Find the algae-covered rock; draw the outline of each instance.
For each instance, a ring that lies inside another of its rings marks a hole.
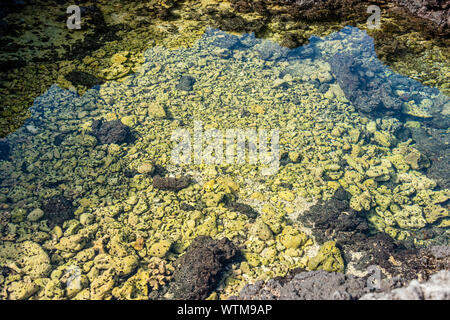
[[[155,169],[154,165],[150,162],[143,162],[145,163],[141,163],[137,168],[137,172],[141,174],[152,174]]]
[[[427,223],[423,215],[423,211],[421,207],[417,205],[404,205],[400,211],[394,213],[395,220],[401,228],[406,229],[419,229],[424,227]]]
[[[336,243],[333,241],[328,241],[321,246],[318,253],[314,258],[310,259],[307,266],[311,270],[324,270],[330,272],[344,272],[344,262],[340,250],[336,247]]]
[[[272,231],[270,229],[265,223],[261,221],[257,221],[254,225],[252,229],[252,230],[254,233],[260,240],[265,241],[272,239],[273,237]]]
[[[48,255],[39,244],[31,241],[26,241],[21,243],[4,242],[3,244],[0,244],[0,266],[12,267],[19,272],[29,276],[33,279],[35,279],[48,276],[50,272],[51,268],[50,260]]]
[[[11,300],[23,300],[27,299],[37,292],[39,291],[39,286],[33,282],[29,281],[15,281],[8,284],[7,293],[8,291],[8,299]]]
[[[357,211],[370,210],[372,201],[372,198],[369,192],[366,191],[358,195],[353,196],[350,200],[350,207],[353,209]]]
[[[110,297],[112,289],[114,288],[116,277],[113,270],[109,269],[104,272],[99,276],[94,279],[93,280],[90,287],[90,299],[95,300],[102,300]]]
[[[114,261],[115,269],[118,275],[123,276],[127,276],[131,274],[137,268],[139,263],[139,259],[134,255],[130,255],[122,258],[118,258],[114,259]]]
[[[150,117],[157,118],[166,118],[167,115],[165,110],[163,106],[159,103],[157,102],[153,102],[148,105],[148,113]]]

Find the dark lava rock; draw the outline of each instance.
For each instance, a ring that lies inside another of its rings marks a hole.
[[[96,85],[101,85],[104,81],[88,73],[81,71],[72,71],[64,77],[74,85],[79,85],[84,86],[90,88]]]
[[[191,182],[191,178],[188,176],[183,176],[179,178],[169,177],[162,177],[158,175],[156,175],[153,179],[153,187],[154,187],[161,190],[178,191],[187,187],[188,187]]]
[[[450,271],[446,270],[442,270],[431,276],[429,280],[425,282],[417,282],[415,281],[404,287],[379,293],[371,293],[363,296],[360,300],[450,300]]]
[[[256,46],[256,49],[261,59],[266,60],[277,60],[288,56],[289,52],[289,49],[281,46],[276,43],[268,41],[266,41]]]
[[[131,136],[131,131],[129,127],[125,125],[119,120],[115,120],[104,122],[101,120],[94,120],[92,124],[92,131],[93,135],[97,138],[100,144],[110,144],[112,143],[119,144],[130,141]]]
[[[176,85],[176,89],[179,90],[187,91],[191,91],[193,90],[193,86],[195,82],[195,78],[191,77],[193,76],[187,76],[185,75],[181,77],[178,84]]]
[[[246,204],[235,202],[231,202],[233,203],[227,203],[227,205],[226,205],[229,210],[235,211],[242,214],[246,215],[247,217],[251,219],[255,219],[258,215],[258,212],[256,211],[250,206]]]
[[[301,216],[299,218],[304,224],[311,227],[314,226],[314,235],[319,242],[325,242],[330,238],[335,239],[338,243],[343,244],[358,242],[365,240],[369,231],[369,227],[366,218],[361,214],[350,208],[347,202],[336,199],[331,199],[327,201],[320,201]]]
[[[241,291],[237,299],[250,300],[356,300],[367,292],[366,279],[340,273],[331,273],[321,270],[317,271],[305,271],[282,278],[277,278],[271,279],[266,282],[260,280],[252,285],[246,285]]]
[[[9,158],[10,152],[10,147],[8,142],[3,140],[0,140],[0,160],[6,160]]]
[[[69,220],[74,218],[74,208],[71,201],[60,195],[56,196],[53,196],[42,204],[41,208],[44,212],[44,217],[48,222],[48,227],[52,228],[57,225],[62,226],[65,221]]]
[[[353,210],[348,206],[348,202],[336,199],[331,199],[327,201],[321,201],[298,218],[301,222],[312,229],[313,234],[320,244],[333,239],[341,249],[346,263],[352,262],[357,270],[365,271],[370,265],[376,265],[382,268],[387,275],[401,277],[403,282],[417,278],[426,279],[433,273],[449,266],[450,257],[437,258],[427,249],[418,249],[410,242],[396,240],[384,233],[373,233],[363,213],[359,213]],[[352,257],[351,252],[363,252],[361,258],[356,260]]]
[[[380,112],[384,110],[399,110],[403,106],[402,101],[392,92],[393,85],[389,80],[381,77],[369,78],[365,76],[366,71],[371,71],[365,67],[354,57],[350,54],[344,54],[338,53],[329,60],[332,72],[336,78],[338,83],[344,92],[346,96],[358,110],[365,113]]]
[[[226,238],[215,240],[207,236],[198,236],[188,248],[186,253],[175,262],[176,268],[173,277],[173,281],[170,285],[168,292],[170,297],[176,299],[198,300],[207,298],[216,288],[227,265],[233,261],[237,256],[238,250],[231,241]]]

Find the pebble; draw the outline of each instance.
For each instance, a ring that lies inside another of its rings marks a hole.
[[[44,213],[44,211],[38,208],[36,208],[28,214],[27,219],[30,221],[37,221],[43,217]]]

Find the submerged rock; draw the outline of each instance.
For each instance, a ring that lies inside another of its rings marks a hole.
[[[94,120],[92,123],[92,131],[93,135],[97,138],[100,144],[112,144],[110,143],[120,144],[129,141],[131,137],[131,131],[129,127],[125,125],[119,120],[115,120],[104,122],[101,120]]]
[[[54,196],[49,199],[43,203],[41,207],[44,212],[44,219],[48,220],[48,225],[52,228],[57,225],[61,226],[66,220],[74,219],[74,208],[71,201],[62,196],[58,195],[59,196]]]
[[[388,274],[392,276],[401,276],[404,281],[418,278],[427,279],[431,274],[446,267],[450,262],[450,254],[442,254],[435,256],[435,247],[417,250],[413,244],[396,240],[385,233],[379,233],[373,234],[363,213],[358,213],[350,208],[347,201],[341,201],[334,198],[327,201],[321,201],[299,217],[299,220],[307,226],[312,227],[313,234],[320,244],[333,239],[341,249],[346,264],[352,262],[358,270],[366,270],[371,265],[378,265]],[[365,253],[359,258],[354,258],[351,252],[360,252]],[[438,252],[449,253],[441,247]]]
[[[154,187],[161,190],[178,191],[187,187],[188,187],[191,182],[191,178],[188,176],[183,176],[179,178],[169,177],[162,177],[158,175],[156,175],[153,179],[153,187]]]
[[[320,271],[304,271],[292,274],[283,278],[280,277],[268,280],[267,282],[259,281],[252,285],[246,285],[241,291],[237,298],[245,300],[356,300],[367,292],[365,279],[340,273]]]
[[[392,93],[393,84],[389,81],[385,81],[380,77],[376,78],[372,78],[364,76],[368,70],[350,54],[345,54],[339,53],[330,58],[330,63],[332,71],[345,94],[348,100],[350,100],[357,109],[363,112],[369,113],[385,109],[394,110],[400,110],[403,104],[399,98]]]
[[[440,30],[444,31],[450,29],[450,6],[448,0],[394,0],[399,4],[407,9],[413,14],[419,17],[433,22],[438,28]]]
[[[226,238],[219,240],[214,240],[207,236],[200,236],[195,239],[181,258],[179,258],[175,264],[177,266],[173,276],[174,281],[170,286],[168,293],[172,298],[177,299],[199,300],[207,298],[210,294],[217,286],[223,272],[228,264],[236,258],[238,250],[231,241]]]
[[[47,277],[50,272],[51,266],[49,257],[39,244],[31,241],[25,241],[20,243],[6,242],[0,244],[0,267],[13,268],[13,271],[28,276],[32,279]]]
[[[10,152],[10,147],[8,142],[6,141],[0,140],[0,160],[6,160],[9,158]]]
[[[84,86],[89,88],[98,85],[102,84],[104,82],[103,80],[92,75],[88,73],[81,71],[76,70],[68,73],[65,77],[68,81],[69,81],[74,85],[79,85]]]
[[[193,90],[193,86],[195,82],[195,78],[194,78],[191,76],[183,75],[180,79],[178,84],[176,85],[176,89],[178,90],[187,91],[191,91]]]
[[[400,287],[400,283],[398,279],[382,280],[377,288],[368,285],[368,278],[332,272],[318,271],[312,271],[308,272],[301,270],[295,270],[290,275],[271,279],[266,282],[259,281],[252,285],[246,285],[241,291],[238,297],[231,297],[232,300],[238,299],[247,300],[355,300],[359,299],[366,300],[450,300],[450,271],[443,270],[431,276],[430,280],[422,283],[417,280],[413,280],[408,286]]]

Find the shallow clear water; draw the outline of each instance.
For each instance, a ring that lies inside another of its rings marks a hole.
[[[449,98],[437,90],[394,72],[377,59],[372,39],[363,31],[353,27],[347,27],[324,38],[310,38],[310,44],[294,49],[288,49],[266,40],[257,39],[251,34],[236,36],[211,28],[191,47],[172,50],[157,46],[144,52],[145,61],[137,72],[119,81],[110,81],[90,89],[80,97],[74,90],[65,90],[55,84],[33,102],[30,118],[23,127],[7,136],[5,141],[11,148],[8,158],[0,162],[0,189],[1,215],[11,215],[12,221],[1,226],[4,239],[19,244],[29,240],[52,252],[51,266],[33,278],[46,278],[50,272],[75,267],[85,275],[92,271],[80,256],[92,251],[109,255],[111,260],[132,256],[145,265],[154,255],[171,264],[197,235],[209,235],[215,238],[227,237],[242,246],[249,262],[235,282],[284,274],[290,269],[305,265],[305,258],[317,251],[317,243],[299,217],[319,200],[330,200],[340,189],[348,193],[349,207],[367,218],[373,232],[385,232],[395,239],[414,241],[418,246],[433,243],[448,244],[448,191],[425,173],[431,162],[418,147],[410,132],[422,127],[431,118],[448,117]],[[109,121],[118,120],[129,127],[130,133],[118,143],[104,142],[93,127],[95,120]],[[154,183],[157,175],[168,177],[191,176],[190,186],[179,190],[162,190]],[[230,153],[239,148],[254,150],[239,158],[225,158],[227,131],[231,129],[249,138],[250,143],[231,141]],[[252,207],[257,213],[256,221],[230,208],[232,203],[243,203]],[[58,210],[71,211],[67,218],[53,219]],[[155,248],[163,243],[170,243],[162,256]],[[261,232],[260,222],[270,229],[266,240]],[[3,265],[14,257],[4,254],[0,259]],[[269,174],[263,174],[260,167],[273,166]],[[432,233],[431,239],[419,235],[422,230]],[[182,158],[176,158],[181,149],[188,153]],[[266,150],[272,160],[263,163]],[[55,201],[70,203],[58,207]],[[270,148],[263,149],[266,137]],[[253,139],[251,134],[267,134]],[[115,67],[120,68],[120,53]],[[125,280],[115,283],[120,288]],[[440,139],[447,140],[445,131]],[[284,241],[287,237],[297,244]]]

